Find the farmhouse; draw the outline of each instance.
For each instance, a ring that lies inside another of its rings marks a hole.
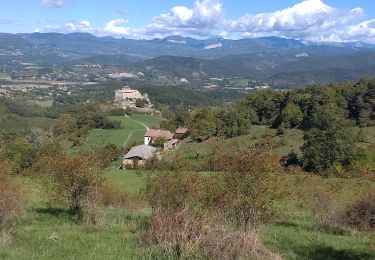
[[[167,141],[174,139],[174,134],[169,131],[163,130],[150,129],[148,130],[147,130],[144,136],[144,144],[147,145],[151,144],[158,138],[163,138]]]
[[[130,149],[130,151],[124,156],[123,165],[126,166],[132,166],[136,165],[140,166],[144,166],[147,161],[156,155],[157,149],[151,146],[147,145],[139,145]]]

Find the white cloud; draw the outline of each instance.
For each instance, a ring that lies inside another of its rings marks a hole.
[[[43,6],[41,7],[50,8],[58,8],[62,7],[65,3],[65,0],[42,0],[41,5]]]
[[[231,32],[241,32],[245,35],[267,35],[269,34],[295,38],[319,40],[326,38],[326,36],[332,33],[332,31],[349,25],[360,20],[363,16],[363,11],[361,8],[357,8],[350,10],[342,10],[336,9],[325,4],[320,0],[306,0],[291,7],[271,13],[262,13],[255,15],[247,14],[237,20],[228,22],[227,29]]]
[[[223,21],[223,7],[220,0],[197,0],[194,4],[192,8],[190,8],[183,6],[174,6],[168,13],[162,14],[152,19],[152,23],[145,27],[143,31],[146,36],[151,37],[155,36],[162,37],[172,34],[203,36],[209,36],[213,30]]]
[[[119,36],[127,36],[130,34],[129,30],[131,30],[127,27],[122,26],[122,24],[129,22],[125,19],[121,18],[119,19],[115,19],[108,22],[104,29],[104,32],[110,35]]]
[[[365,21],[357,25],[349,26],[345,31],[341,31],[340,34],[339,38],[343,39],[344,40],[351,40],[353,39],[375,43],[375,19],[371,19],[373,20]]]
[[[98,32],[97,29],[93,28],[90,23],[89,21],[71,21],[64,24],[52,24],[37,28],[33,31],[38,32],[52,32],[67,33],[80,32],[84,32],[96,34]]]
[[[150,39],[151,38],[161,38],[171,35],[193,36],[199,38],[215,36],[230,38],[267,36],[271,35],[315,41],[352,41],[359,40],[367,42],[375,42],[375,20],[363,21],[364,9],[356,8],[349,10],[335,8],[326,4],[321,0],[305,0],[293,6],[270,13],[245,14],[237,19],[225,19],[224,10],[221,0],[196,0],[192,7],[180,6],[174,6],[169,12],[155,16],[147,26],[139,28],[131,28],[125,25],[128,21],[122,18],[110,20],[105,26],[94,28],[86,21],[73,22],[57,25],[47,25],[37,29],[39,31],[75,32],[79,31],[88,32],[101,36],[106,35],[121,37]],[[57,7],[62,5],[68,0],[43,0],[50,5]]]

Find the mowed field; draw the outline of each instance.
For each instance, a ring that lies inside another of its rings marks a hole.
[[[131,145],[135,143],[143,143],[144,137],[146,130],[146,126],[150,128],[158,127],[163,119],[159,117],[149,115],[139,114],[134,114],[126,117],[124,116],[110,116],[109,119],[115,121],[121,121],[122,129],[96,129],[92,130],[85,143],[83,147],[85,148],[96,147],[103,147],[109,144],[115,144],[119,148],[125,147]]]

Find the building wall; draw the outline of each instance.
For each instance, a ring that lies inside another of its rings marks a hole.
[[[143,97],[141,93],[137,90],[127,89],[120,89],[122,90],[117,90],[115,93],[115,100],[119,102],[124,101],[128,99],[130,100],[143,99]]]
[[[137,160],[131,159],[124,159],[123,161],[123,165],[126,166],[133,166],[135,165],[135,161]],[[146,164],[146,160],[138,160],[137,165],[138,166],[145,166]]]
[[[152,139],[151,137],[144,137],[144,143],[145,145],[149,145],[151,143]]]

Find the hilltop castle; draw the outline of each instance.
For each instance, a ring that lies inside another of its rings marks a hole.
[[[131,89],[130,87],[126,86],[121,89],[116,91],[115,94],[115,102],[119,103],[126,107],[135,107],[135,104],[138,99],[142,100],[147,104],[151,104],[147,93],[143,94],[143,95],[137,90]]]

